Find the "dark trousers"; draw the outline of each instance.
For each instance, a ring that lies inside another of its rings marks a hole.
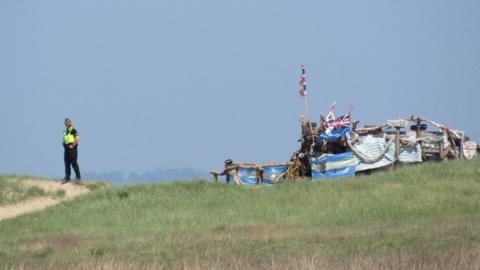
[[[72,149],[65,149],[64,155],[65,171],[65,180],[70,180],[71,170],[72,166],[74,170],[76,175],[76,179],[81,179],[81,177],[79,167],[77,160],[78,153],[76,148]]]

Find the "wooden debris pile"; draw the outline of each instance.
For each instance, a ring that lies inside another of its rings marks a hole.
[[[359,122],[352,119],[351,108],[348,113],[337,118],[333,114],[332,108],[326,118],[321,115],[318,123],[300,118],[301,129],[300,148],[292,154],[289,162],[268,163],[262,164],[226,161],[223,171],[212,170],[211,173],[217,183],[219,176],[226,176],[226,183],[247,184],[272,184],[304,178],[322,179],[323,178],[351,176],[361,172],[385,168],[394,168],[401,164],[424,161],[463,158],[469,159],[474,158],[479,150],[479,146],[466,135],[464,131],[451,129],[447,126],[419,116],[412,116],[405,119],[389,120],[386,124],[358,126]]]

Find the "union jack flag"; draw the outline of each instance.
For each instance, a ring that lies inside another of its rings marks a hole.
[[[336,101],[329,107],[328,114],[326,119],[328,126],[328,128],[331,129],[338,128],[336,129],[340,130],[345,127],[349,127],[351,124],[351,120],[349,115],[347,114],[336,118],[334,114],[334,110],[336,105]]]
[[[334,108],[335,110],[336,102],[333,102],[330,106],[328,111],[327,118],[326,117],[327,122],[330,122],[328,123],[335,121]]]
[[[303,63],[302,66],[302,74],[299,83],[300,86],[302,86],[302,89],[298,92],[301,94],[299,95],[303,97],[307,96],[307,87],[306,89],[307,83],[306,78],[305,67]]]
[[[344,127],[347,127],[351,125],[350,115],[343,115],[335,119],[335,127],[340,130],[341,129]]]

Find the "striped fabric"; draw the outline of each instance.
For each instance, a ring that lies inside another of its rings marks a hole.
[[[372,160],[376,158],[376,161],[372,163],[364,160],[355,154],[354,157],[356,163],[355,167],[356,171],[361,171],[379,168],[392,164],[395,158],[395,147],[394,143],[387,144],[384,138],[379,138],[369,135],[361,138],[353,146],[355,152],[360,153],[364,157]],[[419,143],[416,143],[415,146],[403,145],[402,143],[400,151],[399,161],[406,163],[418,162],[422,162],[421,151],[421,147]],[[415,134],[404,140],[415,142],[416,139]],[[383,155],[379,160],[378,157],[383,153]]]

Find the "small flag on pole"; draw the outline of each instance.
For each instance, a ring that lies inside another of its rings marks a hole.
[[[334,112],[336,104],[336,100],[335,102],[333,102],[330,106],[328,110],[327,119],[326,117],[327,122],[331,122],[335,121],[336,118],[335,117]]]
[[[302,64],[302,74],[299,83],[302,88],[299,93],[301,94],[299,95],[303,97],[307,96],[307,89],[306,87],[307,83],[306,79],[305,68],[304,64]]]

